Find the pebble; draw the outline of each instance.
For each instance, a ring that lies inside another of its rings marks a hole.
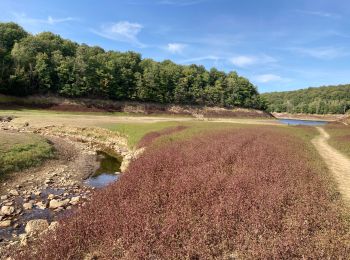
[[[79,203],[80,199],[80,196],[75,196],[77,197],[72,197],[70,201],[70,203],[73,205],[77,205],[75,204]]]
[[[3,220],[5,221],[0,221],[0,228],[4,228],[12,226],[11,225],[11,220]]]
[[[2,201],[3,200],[7,200],[8,198],[8,196],[6,195],[4,195],[0,197]]]
[[[47,208],[47,204],[45,202],[41,201],[35,204],[39,209],[46,209]]]
[[[19,192],[18,191],[13,189],[14,190],[10,190],[9,193],[10,195],[17,196],[19,195]]]
[[[33,206],[33,204],[29,202],[28,203],[24,203],[23,206],[24,209],[27,210],[31,210]]]
[[[1,214],[4,215],[10,215],[14,213],[15,212],[15,208],[12,206],[2,206],[0,212],[1,210]]]
[[[49,224],[47,220],[43,219],[34,219],[36,220],[31,220],[28,222],[27,223],[25,228],[25,232],[29,234],[36,233],[40,233],[46,230],[49,226]]]
[[[54,199],[52,200],[51,200],[49,204],[49,208],[54,209],[55,209],[66,206],[70,201],[69,199],[68,199],[61,201]]]

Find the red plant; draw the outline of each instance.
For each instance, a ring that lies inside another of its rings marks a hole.
[[[74,216],[62,221],[58,229],[30,245],[22,252],[16,252],[16,259],[82,259],[89,254],[97,259],[274,259],[310,258],[319,259],[350,257],[349,234],[346,224],[342,223],[340,202],[329,187],[327,176],[312,169],[309,163],[308,146],[295,137],[264,128],[255,128],[239,131],[227,131],[198,137],[188,141],[179,141],[159,147],[150,147],[129,169],[117,182],[97,192],[91,202],[75,212]]]

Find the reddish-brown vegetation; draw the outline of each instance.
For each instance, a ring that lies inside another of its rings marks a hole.
[[[88,253],[96,259],[272,259],[286,259],[299,258],[308,259],[347,258],[350,254],[348,228],[341,218],[341,208],[339,198],[329,188],[327,175],[314,172],[309,163],[308,147],[299,139],[271,129],[255,128],[238,132],[228,131],[197,137],[189,141],[179,141],[159,147],[151,146],[129,169],[117,182],[102,190],[98,191],[92,201],[76,212],[74,216],[62,222],[58,229],[30,246],[22,253],[16,259],[83,259]]]
[[[185,130],[185,129],[189,127],[185,126],[181,126],[181,125],[179,126],[166,128],[162,130],[158,131],[153,131],[146,134],[140,141],[137,146],[138,148],[150,146],[149,145],[158,138],[165,135],[168,135]]]

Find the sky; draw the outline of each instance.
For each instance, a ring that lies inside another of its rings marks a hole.
[[[186,65],[193,64],[203,65],[208,69],[215,67],[226,72],[235,71],[255,84],[260,92],[283,91],[315,86],[350,83],[350,1],[346,0],[170,0],[61,0],[57,1],[41,0],[0,0],[0,22],[12,21],[21,25],[29,32],[34,34],[44,31],[50,31],[77,42],[100,46],[107,50],[127,51],[131,50],[141,53],[143,58],[151,58],[158,61],[170,59],[177,63]]]

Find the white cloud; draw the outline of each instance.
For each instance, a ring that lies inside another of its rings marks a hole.
[[[231,63],[238,67],[244,67],[252,65],[256,63],[257,61],[257,59],[255,57],[251,56],[235,56],[230,59]]]
[[[36,25],[53,25],[66,22],[78,20],[79,19],[71,17],[57,18],[53,18],[52,16],[48,16],[46,19],[42,19],[32,18],[28,17],[25,13],[13,13],[13,14],[15,21],[22,25],[28,26],[29,25],[33,26]]]
[[[176,43],[169,43],[166,48],[169,52],[174,53],[181,54],[186,47],[187,46],[186,44]]]
[[[242,67],[242,68],[251,66],[253,65],[271,63],[276,62],[276,59],[267,55],[252,56],[238,55],[240,56],[235,56],[230,59],[229,59],[232,64],[238,67]]]
[[[331,47],[319,47],[315,48],[291,48],[291,50],[300,54],[313,57],[313,58],[324,59],[332,59],[337,58],[343,56],[348,56],[349,54],[350,53],[345,51],[341,48]]]
[[[161,0],[157,2],[158,4],[167,5],[186,6],[187,6],[199,4],[208,0]]]
[[[281,81],[282,79],[283,78],[278,75],[272,74],[260,74],[262,75],[258,75],[254,77],[254,80],[257,82],[262,83],[266,83],[274,81]]]
[[[93,32],[105,38],[117,41],[126,42],[134,44],[139,46],[140,47],[144,47],[145,45],[141,43],[138,39],[138,35],[141,31],[143,29],[143,25],[142,25],[138,23],[133,23],[126,21],[119,21],[121,22],[102,25],[99,31],[95,30],[93,30]]]
[[[341,16],[337,14],[325,12],[319,11],[300,10],[296,10],[297,12],[308,15],[316,16],[326,18],[341,18]]]
[[[210,56],[204,56],[191,58],[184,60],[183,60],[179,62],[185,64],[190,63],[194,63],[203,61],[208,60],[217,61],[221,59],[220,57],[212,55],[208,55]]]

